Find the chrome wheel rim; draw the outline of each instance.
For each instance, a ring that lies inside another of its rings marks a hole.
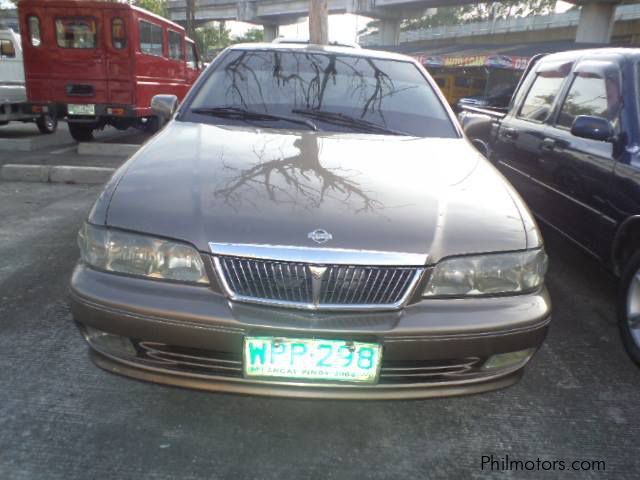
[[[636,346],[640,347],[640,268],[634,275],[631,280],[627,294],[627,321],[630,332]]]

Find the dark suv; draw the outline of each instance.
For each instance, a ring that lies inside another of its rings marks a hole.
[[[603,262],[621,277],[619,304],[620,327],[626,348],[634,360],[640,364],[640,115],[638,100],[640,88],[640,49],[605,48],[601,49],[565,52],[544,56],[532,64],[516,92],[507,114],[471,108],[461,115],[465,130],[474,144],[492,159],[518,189],[537,216],[563,233]]]

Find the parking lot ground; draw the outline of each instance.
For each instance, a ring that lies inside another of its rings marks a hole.
[[[44,135],[39,132],[35,123],[10,122],[9,124],[0,126],[0,142],[3,139],[14,139],[45,138],[50,137],[54,138],[61,144],[68,144],[75,143],[69,133],[66,121],[63,120],[59,122],[58,129],[54,134],[48,135]],[[105,129],[95,131],[94,135],[97,141],[108,143],[118,142],[123,143],[133,143],[142,144],[149,135],[139,130],[132,128],[122,131],[116,129],[111,127],[105,127]]]
[[[0,127],[0,143],[17,139],[37,139],[43,137],[53,137],[56,141],[48,143],[40,148],[29,151],[4,151],[0,146],[0,167],[5,164],[25,164],[87,166],[116,168],[127,159],[129,155],[84,155],[78,154],[78,145],[70,136],[66,122],[59,122],[58,131],[52,135],[40,135],[34,124],[13,123]],[[111,146],[115,143],[119,143],[131,145],[141,145],[151,136],[136,129],[129,129],[125,131],[119,131],[108,126],[105,130],[95,132],[95,144],[106,144]]]
[[[614,309],[615,281],[596,263],[551,230],[543,229],[551,261],[548,282],[555,309],[549,337],[517,385],[500,391],[473,396],[415,401],[354,402],[263,398],[201,392],[144,383],[104,372],[90,363],[85,346],[72,323],[67,296],[67,283],[78,254],[75,234],[99,189],[79,186],[3,182],[0,191],[0,479],[114,479],[349,479],[516,478],[637,479],[640,461],[637,448],[640,431],[640,370],[627,359],[617,335]],[[493,455],[494,459],[564,461],[565,471],[499,471],[481,467],[482,457]],[[603,461],[605,470],[573,472],[572,461]]]

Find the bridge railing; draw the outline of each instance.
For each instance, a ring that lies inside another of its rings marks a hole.
[[[580,11],[575,10],[569,12],[513,18],[501,20],[468,23],[459,25],[435,27],[434,28],[405,31],[400,32],[400,43],[427,40],[433,40],[450,38],[500,34],[504,33],[542,30],[578,26]],[[640,4],[620,5],[616,11],[616,21],[624,21],[640,19]],[[378,33],[360,36],[359,43],[364,46],[370,46],[379,45]]]

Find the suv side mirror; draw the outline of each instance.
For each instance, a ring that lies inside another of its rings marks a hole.
[[[162,94],[160,95],[155,95],[152,99],[151,104],[151,108],[154,114],[165,121],[169,121],[177,109],[178,105],[178,98],[174,95],[170,95]]]
[[[581,115],[576,117],[572,125],[571,132],[575,137],[590,139],[598,141],[610,141],[614,138],[615,134],[613,126],[610,121],[602,117]]]

